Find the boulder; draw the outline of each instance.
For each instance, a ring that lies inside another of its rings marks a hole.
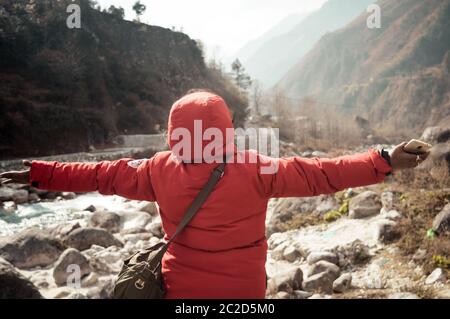
[[[140,202],[136,207],[137,210],[140,211],[145,212],[151,215],[152,216],[156,216],[160,213],[159,212],[157,205],[153,202]]]
[[[430,285],[440,282],[445,282],[446,280],[446,274],[444,270],[440,268],[436,268],[427,278],[426,277],[425,284]]]
[[[80,271],[79,273],[80,277],[79,279],[81,282],[81,278],[89,274],[92,270],[86,257],[77,250],[73,248],[69,248],[63,252],[55,264],[53,272],[53,277],[57,286],[62,286],[66,284],[69,276],[73,276],[73,272],[67,268],[71,265],[77,265]]]
[[[108,232],[106,230],[98,228],[80,228],[71,232],[63,241],[66,246],[75,248],[81,251],[85,250],[91,247],[92,245],[96,245],[104,247],[114,246],[123,247],[123,243],[121,242]]]
[[[422,135],[420,139],[428,143],[435,144],[447,142],[450,138],[450,129],[438,126],[434,126],[436,127],[430,127],[426,128]]]
[[[101,228],[106,230],[112,233],[116,233],[119,232],[121,224],[121,219],[119,215],[115,213],[103,211],[98,211],[93,213],[89,220],[89,225],[96,228]]]
[[[394,193],[390,192],[391,191],[386,191],[381,194],[381,202],[383,210],[387,212],[393,209],[394,201]]]
[[[0,201],[4,202],[7,201],[12,201],[14,193],[14,190],[10,188],[6,187],[0,187]]]
[[[381,219],[383,220],[378,221],[375,227],[375,237],[379,242],[384,243],[390,243],[400,237],[400,234],[396,231],[395,227],[397,223],[391,220],[385,219]]]
[[[284,291],[281,291],[277,293],[276,292],[275,299],[291,299],[291,295],[288,293]]]
[[[303,290],[310,292],[316,292],[330,294],[333,292],[333,282],[337,279],[336,274],[329,271],[324,271],[308,277],[304,280],[303,285]]]
[[[378,194],[372,191],[366,191],[354,197],[350,200],[349,209],[349,217],[355,219],[365,218],[379,214],[382,207],[380,198]]]
[[[319,252],[312,252],[308,255],[307,260],[308,264],[311,265],[323,260],[334,264],[338,265],[338,258],[336,254],[331,252],[323,251]]]
[[[61,195],[63,199],[67,200],[74,199],[76,198],[76,194],[72,192],[62,192],[62,194]]]
[[[161,222],[157,221],[149,224],[145,227],[145,230],[151,232],[155,237],[160,238],[160,239],[164,237],[165,233],[163,229],[162,230],[162,226]]]
[[[0,257],[0,299],[41,299],[43,298],[38,289],[27,279],[16,270],[13,265],[12,265],[4,259]]]
[[[269,279],[268,284],[268,289],[270,293],[274,294],[281,291],[291,293],[295,290],[301,289],[303,278],[303,273],[299,266],[297,267],[281,273],[276,274],[276,275]]]
[[[127,212],[122,215],[122,231],[127,231],[134,230],[140,230],[142,231],[137,231],[133,233],[139,232],[141,232],[145,231],[145,227],[151,222],[152,218],[152,216],[147,213],[138,211],[136,212]]]
[[[293,299],[306,299],[310,298],[313,294],[313,293],[300,290],[295,290],[293,293]]]
[[[283,257],[286,261],[291,262],[293,262],[297,260],[301,257],[301,253],[296,247],[291,245],[291,246],[286,247],[283,252]]]
[[[434,219],[432,227],[435,232],[439,234],[443,233],[448,232],[450,231],[450,204],[447,204],[443,209]]]
[[[391,211],[383,212],[382,212],[381,216],[386,219],[394,221],[397,221],[401,219],[402,218],[402,214],[399,212],[395,210],[389,210]]]
[[[340,268],[336,265],[327,261],[323,260],[322,260],[318,262],[314,264],[313,264],[308,273],[308,276],[312,276],[323,272],[329,272],[331,276],[334,276],[334,280],[338,278],[340,274]]]
[[[350,273],[346,273],[337,278],[333,283],[333,291],[338,293],[342,293],[348,290],[351,286],[352,279],[352,275]]]
[[[0,256],[19,268],[26,269],[41,266],[48,266],[56,261],[65,248],[61,241],[51,236],[46,232],[36,229],[29,229],[11,237],[0,240]]]
[[[22,204],[27,203],[29,198],[29,194],[27,190],[21,189],[14,191],[14,193],[12,197],[12,200],[17,204]]]
[[[76,229],[81,228],[80,224],[76,221],[66,223],[57,225],[49,230],[51,235],[55,237],[60,239],[65,237],[69,234]]]

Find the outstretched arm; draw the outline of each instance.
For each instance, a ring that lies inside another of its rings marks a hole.
[[[261,176],[265,195],[269,197],[303,197],[334,193],[347,188],[354,187],[365,186],[382,182],[387,174],[399,169],[410,168],[416,167],[421,161],[425,160],[428,154],[420,155],[418,160],[417,155],[410,154],[403,151],[404,142],[390,152],[390,164],[377,150],[370,150],[366,153],[339,157],[331,159],[318,159],[320,158],[309,159],[298,157],[294,157],[278,160],[276,173]]]
[[[42,161],[24,162],[25,166],[31,166],[29,171],[3,173],[0,177],[5,178],[7,183],[28,183],[37,188],[56,191],[90,192],[97,191],[104,195],[118,195],[131,199],[152,201],[156,201],[151,182],[151,176],[150,171],[151,159],[144,160],[136,162],[131,159],[122,159],[115,161],[105,161],[97,163],[70,163],[50,162]]]

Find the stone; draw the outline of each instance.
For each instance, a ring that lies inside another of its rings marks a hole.
[[[438,215],[434,218],[432,226],[433,230],[438,234],[444,233],[450,231],[450,204],[447,204]]]
[[[415,261],[422,261],[426,259],[427,257],[427,251],[425,249],[421,249],[419,248],[415,253],[412,258]]]
[[[74,199],[76,198],[76,194],[72,192],[62,192],[62,194],[61,195],[63,199],[67,200]]]
[[[136,212],[128,212],[123,214],[122,217],[122,223],[121,227],[123,231],[129,230],[132,229],[145,229],[146,226],[151,222],[152,218],[152,216],[147,213],[138,211]]]
[[[5,214],[9,215],[10,214],[14,214],[17,209],[17,206],[15,202],[11,201],[6,201],[8,202],[3,202],[3,206],[0,210],[1,211]]]
[[[407,292],[399,292],[397,293],[393,293],[389,295],[388,294],[388,299],[421,299],[420,297],[413,293]]]
[[[157,216],[159,213],[158,207],[157,207],[156,203],[152,202],[142,202],[136,206],[136,209],[139,211],[145,212],[151,215],[152,216]]]
[[[378,194],[372,191],[366,191],[354,197],[350,200],[349,207],[349,217],[355,219],[365,218],[379,214],[382,207],[381,204],[380,198]]]
[[[384,243],[390,243],[401,236],[400,235],[396,230],[395,227],[397,223],[393,221],[385,219],[381,219],[376,225],[375,232],[375,237],[379,242]]]
[[[400,220],[402,218],[402,214],[399,212],[395,210],[391,210],[383,213],[382,211],[381,216],[384,218],[389,220],[396,221]]]
[[[286,261],[290,262],[294,262],[295,261],[301,257],[301,253],[300,252],[296,247],[292,246],[289,246],[285,248],[283,252],[283,257]]]
[[[95,227],[104,229],[108,231],[108,232],[115,233],[119,232],[121,225],[121,218],[118,214],[110,212],[102,211],[97,211],[92,214],[92,215],[89,220],[89,224],[91,227]]]
[[[74,292],[72,293],[63,299],[87,299],[87,296],[81,293],[77,292]]]
[[[68,269],[69,266],[74,265],[78,266],[80,271],[79,273],[80,279],[89,274],[92,270],[86,257],[77,250],[73,248],[69,248],[63,252],[55,264],[53,272],[53,277],[57,286],[62,286],[66,284],[69,276],[73,276],[74,273],[73,270]]]
[[[316,292],[330,294],[333,292],[333,282],[337,279],[336,274],[329,271],[324,271],[310,276],[303,281],[303,290],[310,292]]]
[[[53,228],[49,229],[51,235],[57,238],[63,238],[67,236],[69,234],[76,229],[81,228],[81,226],[78,221],[73,221],[65,224],[61,224],[57,225]]]
[[[338,265],[338,258],[336,254],[331,252],[323,251],[319,252],[312,252],[308,255],[307,260],[308,264],[311,265],[323,260],[327,261],[336,265]]]
[[[293,299],[306,299],[310,298],[313,294],[313,293],[300,290],[295,290],[293,293]]]
[[[312,265],[310,269],[309,268],[308,276],[312,276],[319,273],[328,271],[330,274],[334,276],[334,280],[338,278],[340,274],[340,268],[336,265],[327,261],[323,260],[320,261]]]
[[[299,290],[301,288],[303,279],[303,273],[299,266],[281,273],[276,274],[276,275],[269,279],[268,284],[268,288],[269,292],[274,293],[281,291],[285,291],[286,292],[291,293],[295,290]]]
[[[291,298],[290,294],[284,291],[282,291],[278,292],[275,296],[275,299],[291,299]]]
[[[0,299],[41,299],[43,298],[39,291],[37,287],[16,270],[14,266],[4,259],[0,257]]]
[[[81,284],[82,287],[90,287],[95,285],[98,281],[98,277],[97,273],[93,272],[92,272],[84,278],[82,279]]]
[[[445,282],[446,280],[446,274],[444,270],[440,268],[436,268],[427,278],[426,277],[425,284],[430,285],[440,282]]]
[[[381,195],[381,199],[382,207],[384,210],[389,211],[393,209],[394,199],[394,195],[392,192],[386,191],[388,192],[383,192]]]
[[[106,230],[98,228],[80,228],[71,232],[63,241],[66,246],[75,248],[81,251],[85,250],[89,248],[93,245],[96,245],[104,247],[114,246],[123,247],[123,243],[121,242],[108,232]]]
[[[21,189],[14,191],[12,198],[12,200],[17,204],[23,204],[28,202],[28,199],[29,195],[28,191],[23,189]]]
[[[58,258],[65,248],[61,241],[54,238],[44,231],[32,228],[19,233],[10,237],[4,238],[0,240],[0,256],[2,257],[15,266],[22,269],[27,269],[40,266],[47,266],[54,263]]]
[[[14,190],[10,188],[6,187],[0,187],[0,201],[4,202],[8,201],[12,201],[13,200]]]
[[[28,196],[28,202],[33,203],[40,202],[41,200],[39,196],[37,195],[39,194],[34,193],[30,193]]]
[[[350,289],[352,280],[352,275],[349,273],[345,273],[347,274],[343,274],[333,282],[333,291],[338,293],[342,293]]]
[[[93,205],[91,205],[87,207],[83,210],[85,211],[94,212],[96,211],[96,207]]]
[[[145,228],[145,230],[150,232],[156,237],[161,239],[164,237],[165,233],[163,229],[162,230],[162,226],[161,222],[157,221],[159,222],[155,222],[148,224]]]

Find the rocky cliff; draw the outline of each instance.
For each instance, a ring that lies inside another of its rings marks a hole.
[[[56,1],[0,0],[0,7],[0,141],[0,157],[49,155],[54,153],[83,151],[92,146],[108,144],[113,137],[119,134],[142,134],[153,133],[165,127],[170,104],[188,90],[197,87],[206,87],[223,95],[233,110],[238,122],[245,118],[245,102],[218,72],[207,68],[198,45],[185,34],[158,27],[123,20],[112,15],[92,9],[88,0],[77,1],[81,8],[81,29],[69,29],[65,23],[69,15],[66,11],[71,1]]]

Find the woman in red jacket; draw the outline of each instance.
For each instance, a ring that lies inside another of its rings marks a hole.
[[[162,270],[168,298],[264,298],[266,285],[265,266],[267,247],[265,235],[265,219],[268,199],[279,197],[302,197],[333,193],[351,187],[363,186],[382,182],[386,175],[397,169],[416,167],[428,154],[419,157],[403,152],[403,143],[388,154],[371,149],[366,153],[329,159],[292,157],[279,159],[265,157],[250,151],[237,151],[229,132],[233,133],[233,125],[227,105],[222,98],[205,91],[186,95],[174,104],[170,113],[168,128],[170,151],[158,153],[150,159],[135,161],[131,159],[93,163],[65,163],[36,161],[23,163],[31,168],[25,171],[4,173],[0,175],[8,183],[28,183],[37,188],[55,191],[89,192],[96,191],[105,195],[117,195],[136,200],[156,201],[159,205],[162,224],[167,239],[173,234],[186,209],[205,184],[214,168],[219,165],[196,148],[206,149],[213,136],[222,135],[222,140],[212,153],[215,159],[228,158],[224,175],[195,217],[169,248],[164,257]],[[262,169],[268,165],[277,168],[270,173],[264,173]]]

